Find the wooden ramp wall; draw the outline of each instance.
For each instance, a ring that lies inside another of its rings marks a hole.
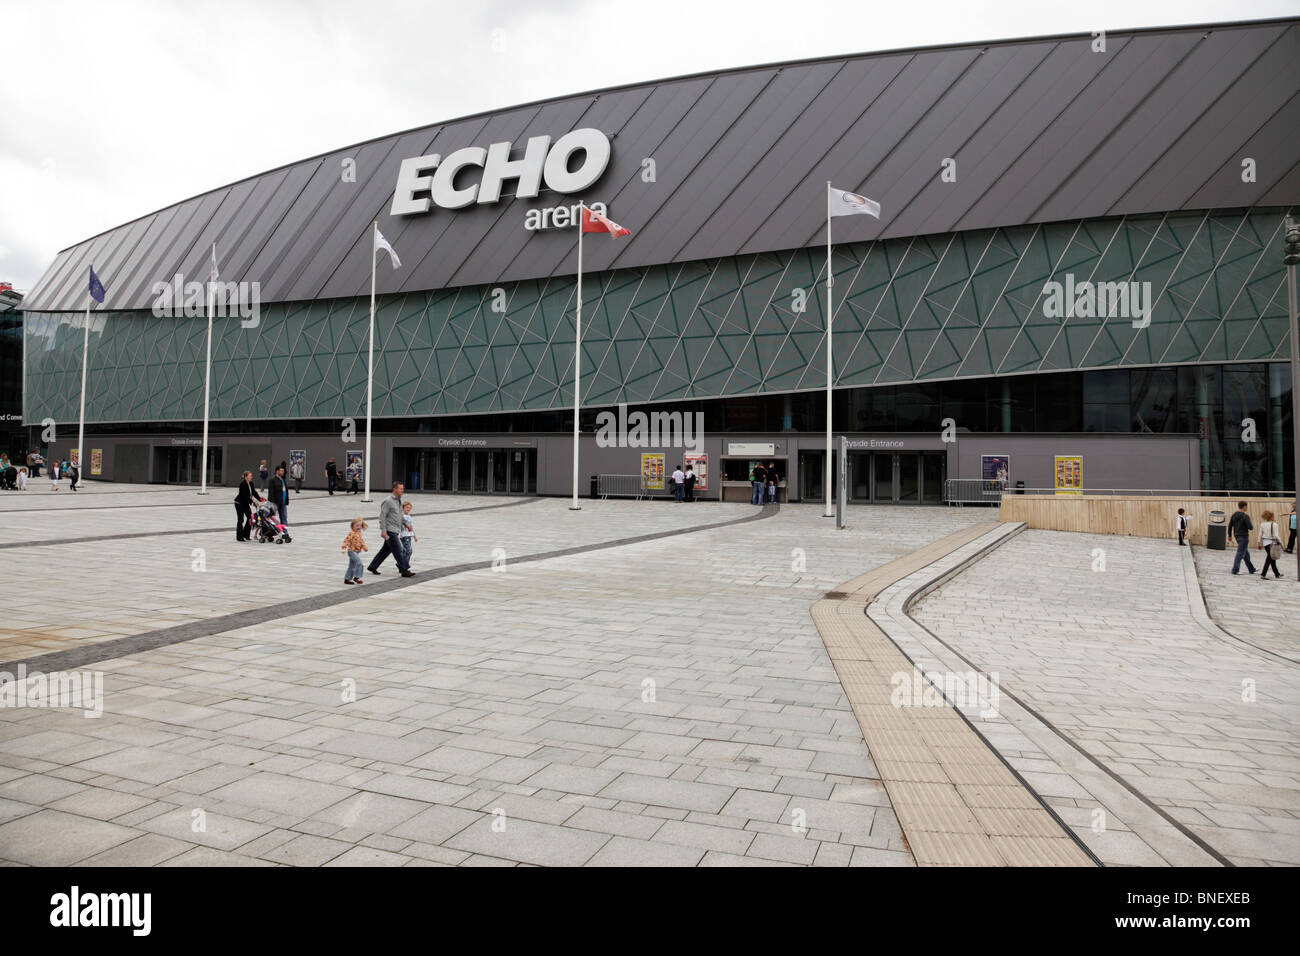
[[[1254,526],[1258,530],[1263,510],[1273,510],[1285,543],[1293,498],[1225,498],[1157,496],[1020,495],[1008,494],[1002,497],[998,519],[1003,522],[1025,522],[1029,528],[1037,529],[1177,539],[1176,520],[1178,507],[1184,508],[1189,519],[1187,541],[1192,544],[1206,545],[1210,510],[1222,510],[1229,521],[1240,500],[1246,500]],[[1251,547],[1257,543],[1257,534],[1252,532]]]

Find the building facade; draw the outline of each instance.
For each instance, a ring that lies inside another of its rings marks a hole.
[[[66,454],[77,431],[87,269],[92,263],[109,294],[91,313],[87,409],[91,476],[140,481],[197,482],[204,382],[206,287],[214,244],[223,284],[212,336],[210,480],[233,485],[243,467],[305,455],[310,484],[322,484],[324,461],[355,462],[364,445],[372,221],[401,253],[401,269],[379,257],[374,345],[374,482],[400,477],[423,490],[562,495],[570,489],[576,302],[576,230],[567,224],[579,200],[602,204],[633,236],[585,238],[581,367],[582,491],[593,474],[637,475],[704,454],[709,496],[743,491],[753,461],[776,461],[790,501],[823,495],[827,316],[826,181],[880,201],[883,215],[834,219],[833,430],[849,439],[848,495],[858,501],[939,501],[944,477],[981,477],[996,468],[1028,487],[1054,487],[1060,458],[1082,458],[1084,487],[1268,491],[1294,488],[1281,222],[1300,198],[1294,135],[1300,127],[1300,21],[1284,20],[917,49],[730,70],[549,100],[412,130],[284,167],[155,212],[63,251],[24,301],[24,422],[54,424],[53,450]],[[601,424],[641,412],[703,423],[700,441],[609,439]]]

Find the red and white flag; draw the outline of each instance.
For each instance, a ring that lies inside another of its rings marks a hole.
[[[602,214],[594,211],[588,207],[584,206],[582,212],[581,232],[587,233],[607,231],[614,238],[631,235],[630,230],[612,221]]]

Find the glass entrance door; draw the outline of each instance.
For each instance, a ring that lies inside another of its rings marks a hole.
[[[943,483],[946,477],[946,452],[924,452],[922,456],[922,499],[923,503],[937,504],[942,502]]]
[[[918,453],[896,455],[894,460],[897,462],[896,501],[900,503],[919,503],[920,483],[920,457]]]

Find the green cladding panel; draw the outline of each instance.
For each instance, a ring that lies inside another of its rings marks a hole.
[[[1094,368],[1256,361],[1285,358],[1288,344],[1279,233],[1285,211],[1253,209],[1063,222],[844,245],[834,249],[834,378],[844,387]],[[584,275],[581,366],[585,406],[819,389],[825,385],[826,301],[824,250],[808,248]],[[376,305],[374,375],[375,415],[400,417],[568,408],[572,404],[576,277],[559,276],[516,283],[381,296]],[[265,304],[255,327],[218,317],[213,324],[211,417],[216,420],[334,418],[364,414],[369,311],[367,298]],[[159,318],[146,311],[91,314],[86,419],[107,424],[201,419],[206,318]],[[77,421],[84,314],[28,312],[26,316],[25,420]],[[1129,315],[1056,314],[1048,307],[1050,283],[1144,283],[1151,301],[1150,323],[1143,326]]]

